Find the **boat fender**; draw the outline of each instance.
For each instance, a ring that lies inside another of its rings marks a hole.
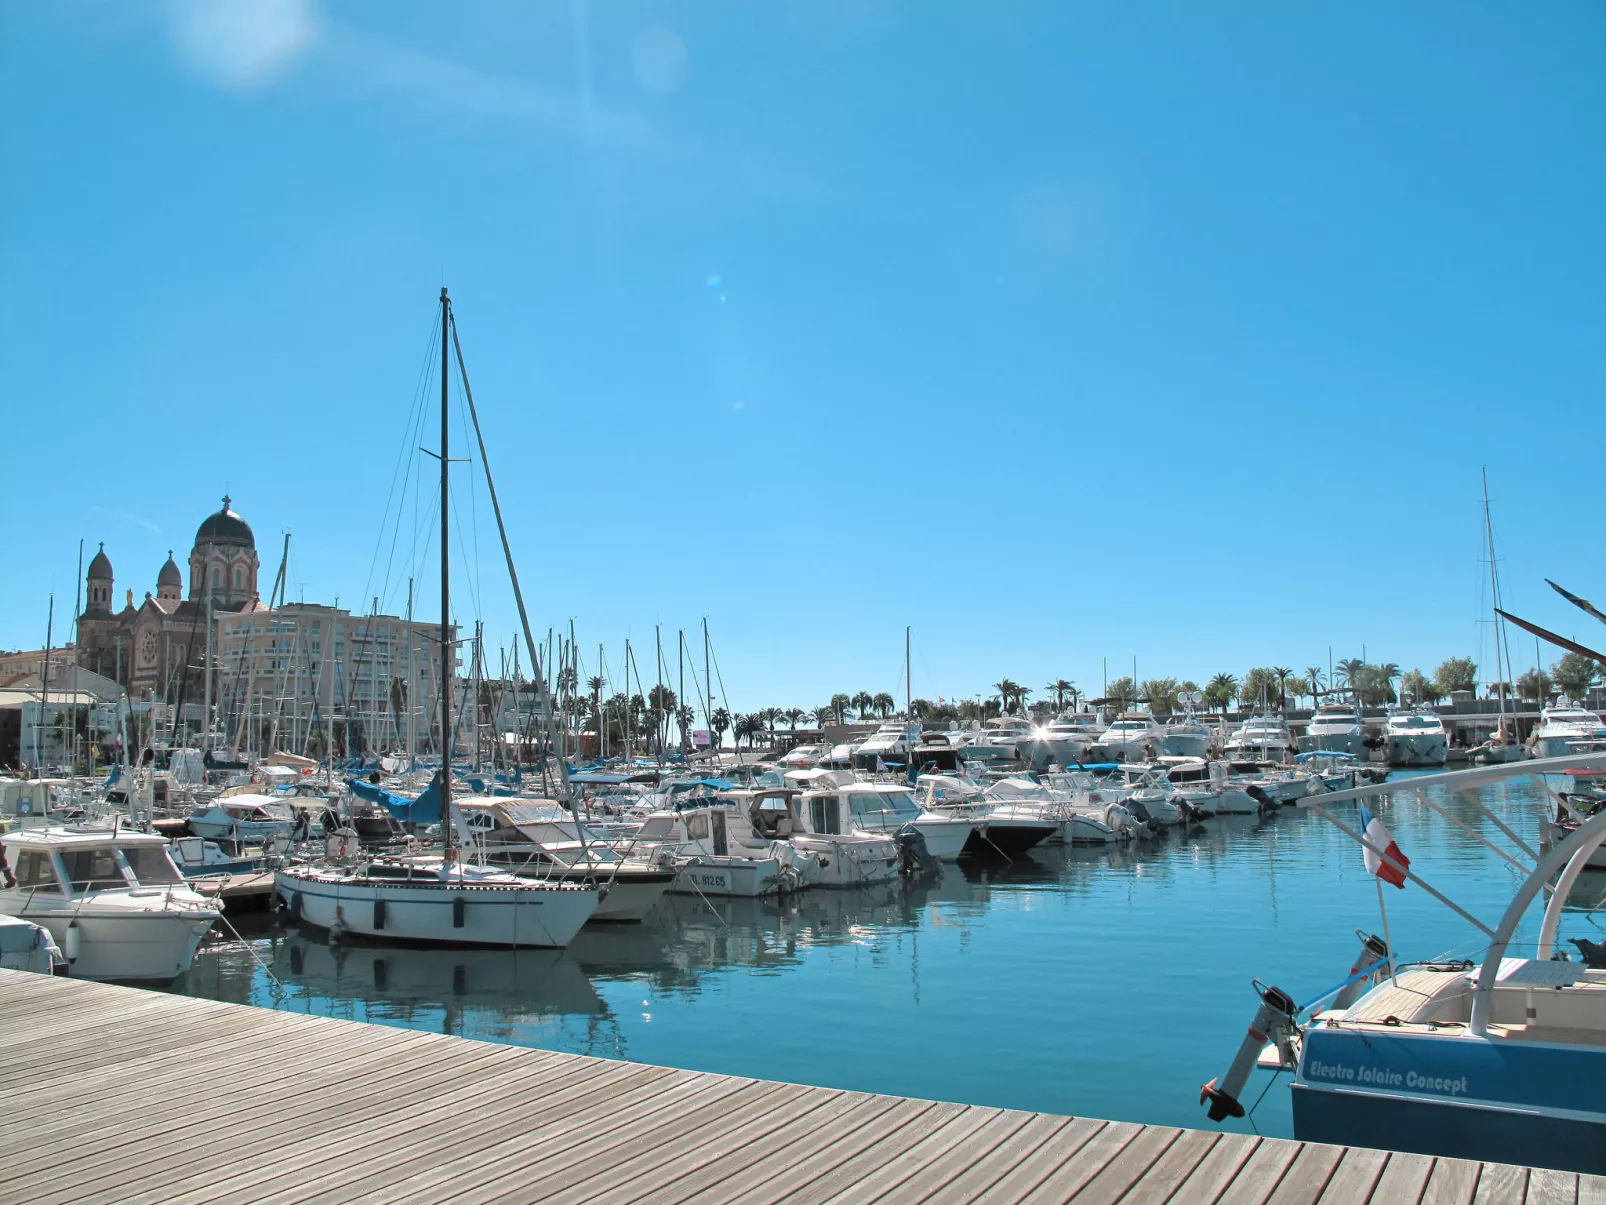
[[[293,919],[298,921],[301,919],[303,908],[303,901],[301,892],[292,892],[289,897],[289,911],[290,915]]]
[[[386,901],[382,898],[374,900],[373,913],[373,926],[376,931],[381,931],[385,928],[386,916]]]
[[[29,799],[22,799],[17,806],[17,814],[21,816],[27,816],[32,814],[32,801]]]
[[[457,896],[453,898],[452,911],[453,927],[457,929],[463,928],[465,924],[466,908],[466,899],[462,896]]]
[[[1200,1088],[1200,1104],[1209,1104],[1208,1117],[1218,1123],[1228,1117],[1241,1118],[1246,1114],[1239,1098],[1261,1051],[1269,1041],[1284,1047],[1296,1028],[1297,1007],[1290,997],[1278,988],[1257,984],[1261,1003],[1231,1064],[1219,1087],[1215,1078]]]
[[[80,955],[82,932],[76,919],[69,923],[64,938],[64,953],[69,964],[76,962]]]

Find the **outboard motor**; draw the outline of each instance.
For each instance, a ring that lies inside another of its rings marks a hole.
[[[915,828],[911,826],[900,830],[895,837],[900,855],[900,873],[906,876],[931,874],[940,870],[940,861],[930,854],[923,835]]]
[[[1262,814],[1277,812],[1280,808],[1280,804],[1257,785],[1252,783],[1247,783],[1244,787],[1245,792],[1255,801]]]
[[[1388,951],[1386,943],[1376,935],[1367,935],[1362,938],[1362,948],[1348,975],[1353,978],[1368,967],[1376,967],[1373,974],[1355,979],[1339,991],[1333,1001],[1333,1008],[1346,1009],[1378,982],[1387,967]]]
[[[1283,1053],[1284,1061],[1291,1064],[1296,1061],[1293,1056],[1292,1037],[1298,1032],[1295,1003],[1279,988],[1255,984],[1262,1002],[1220,1086],[1214,1079],[1201,1087],[1200,1104],[1209,1103],[1208,1117],[1217,1123],[1228,1117],[1242,1118],[1245,1112],[1239,1098],[1262,1049],[1269,1042],[1276,1044]]]

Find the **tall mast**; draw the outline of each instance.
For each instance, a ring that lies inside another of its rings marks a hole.
[[[906,684],[906,720],[912,721],[914,717],[912,711],[912,685],[910,653],[911,643],[911,627],[906,624],[906,648],[905,652]]]
[[[449,302],[447,288],[443,285],[440,295],[441,317],[441,391],[440,502],[440,571],[441,605],[440,626],[441,678],[438,688],[440,697],[442,766],[440,774],[442,852],[449,861],[452,853],[453,833],[451,814],[451,756],[452,752],[451,693],[453,685],[450,628],[449,553],[449,379],[448,370]]]
[[[687,735],[685,719],[686,708],[684,683],[685,665],[685,643],[683,630],[678,630],[678,687],[676,715],[681,755],[684,762],[687,751]]]
[[[1496,672],[1497,691],[1499,695],[1499,730],[1503,738],[1505,731],[1505,674],[1501,651],[1498,585],[1487,484],[1486,466],[1482,471],[1483,503],[1491,582],[1491,599],[1494,641],[1497,665]]]
[[[718,754],[718,749],[714,746],[715,735],[712,717],[714,706],[713,681],[710,666],[710,645],[707,620],[706,616],[702,619],[705,659],[705,685],[707,692],[707,705],[705,711],[705,719],[708,729],[710,750]]]

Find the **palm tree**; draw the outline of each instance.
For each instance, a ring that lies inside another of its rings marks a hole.
[[[1064,701],[1066,694],[1074,690],[1073,683],[1061,678],[1047,684],[1044,688],[1045,695],[1050,693],[1054,695],[1056,712],[1063,710],[1064,706]]]
[[[1234,675],[1222,671],[1214,675],[1205,688],[1206,704],[1218,707],[1224,717],[1237,693],[1238,681]]]
[[[1073,685],[1068,684],[1067,688],[1064,692],[1065,696],[1070,699],[1070,705],[1073,710],[1076,709],[1082,696],[1080,691]]]
[[[1358,690],[1361,684],[1360,680],[1366,668],[1366,663],[1360,658],[1350,658],[1341,660],[1335,664],[1335,677],[1345,686],[1354,690]]]
[[[710,719],[710,725],[713,731],[713,748],[717,749],[721,746],[723,733],[731,728],[732,722],[732,717],[726,708],[721,707],[715,710]]]
[[[1019,685],[1007,677],[994,685],[993,689],[999,699],[1002,710],[1008,712],[1011,708],[1012,701],[1023,701],[1026,691]]]
[[[845,693],[837,693],[832,696],[829,706],[829,710],[834,713],[838,726],[843,724],[846,711],[853,705],[853,698]]]
[[[1279,709],[1286,711],[1286,687],[1287,679],[1294,673],[1291,667],[1273,667],[1271,672],[1278,679],[1279,699]]]
[[[786,720],[790,729],[795,732],[799,723],[807,718],[812,718],[802,709],[793,707],[785,710],[783,718]]]
[[[869,692],[861,690],[854,695],[851,700],[851,705],[858,714],[860,719],[865,718],[873,708],[874,698]]]
[[[895,707],[895,700],[889,693],[881,692],[875,695],[871,704],[881,719],[885,720]]]
[[[1315,706],[1320,697],[1321,691],[1325,684],[1325,677],[1319,667],[1307,667],[1304,671],[1305,680],[1308,684],[1309,688],[1308,692]]]

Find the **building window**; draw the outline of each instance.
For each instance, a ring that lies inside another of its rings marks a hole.
[[[236,590],[243,589],[244,583],[244,574],[242,568],[236,567],[234,571],[234,586]]]

